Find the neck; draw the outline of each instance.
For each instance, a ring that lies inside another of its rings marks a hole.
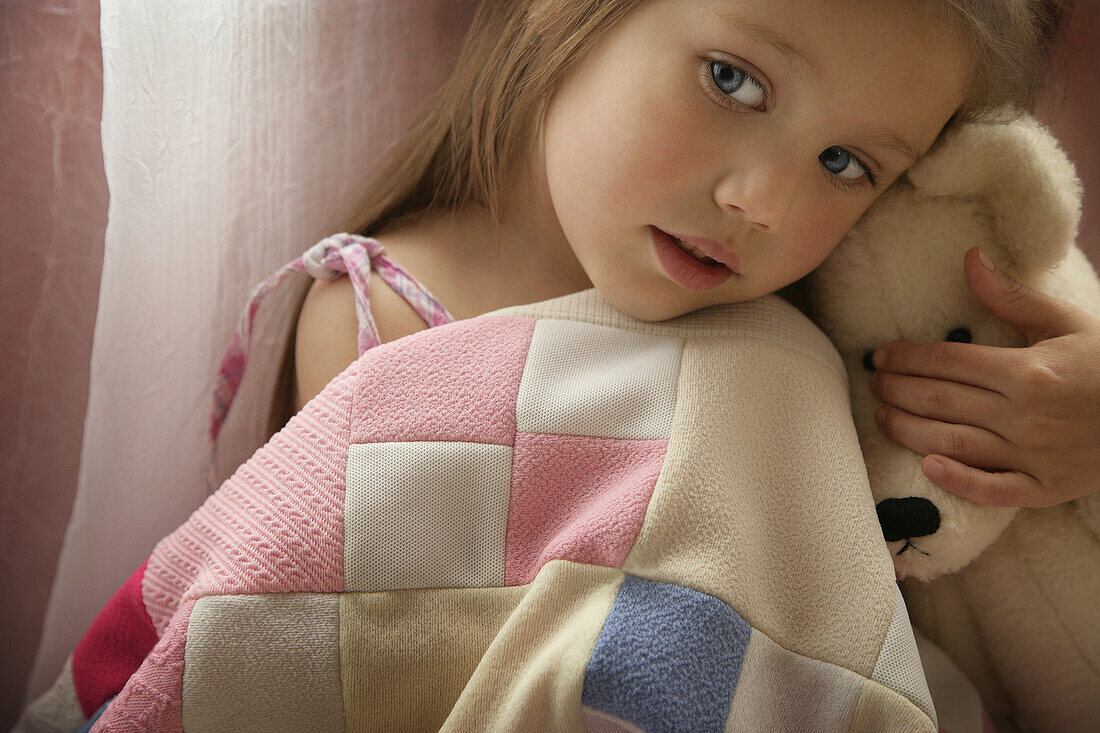
[[[504,180],[500,222],[493,221],[488,208],[483,206],[469,206],[457,211],[438,212],[422,222],[420,226],[436,232],[453,246],[461,249],[465,258],[487,269],[507,274],[523,290],[547,297],[553,297],[591,288],[592,284],[561,230],[545,182],[545,176],[531,175],[527,171],[542,171],[543,166],[533,165]]]

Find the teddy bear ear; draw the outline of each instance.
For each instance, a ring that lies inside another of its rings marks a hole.
[[[1062,259],[1075,239],[1081,215],[1082,187],[1072,164],[1052,134],[1030,115],[1020,113],[1008,119],[1004,114],[995,120],[963,123],[945,133],[925,156],[910,168],[906,175],[916,189],[926,195],[977,198],[989,206],[1007,265],[1019,273],[1049,267]]]

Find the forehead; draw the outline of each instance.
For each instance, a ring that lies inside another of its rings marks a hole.
[[[692,0],[667,0],[670,9],[696,32],[706,33],[710,43],[725,43],[729,52],[756,65],[775,87],[776,106],[813,102],[820,113],[876,138],[906,157],[928,148],[943,122],[960,105],[970,80],[972,60],[964,30],[949,19],[941,0]]]

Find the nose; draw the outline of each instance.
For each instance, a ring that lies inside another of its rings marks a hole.
[[[739,217],[755,229],[765,232],[779,231],[793,203],[797,184],[795,178],[793,161],[787,161],[784,155],[755,155],[741,161],[740,165],[721,178],[715,187],[714,198],[719,207]]]
[[[908,497],[904,498],[888,498],[877,503],[876,510],[885,539],[890,542],[930,535],[936,532],[940,525],[940,515],[934,503],[921,497]]]

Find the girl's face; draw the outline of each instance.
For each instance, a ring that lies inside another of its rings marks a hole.
[[[548,104],[538,148],[546,179],[539,183],[570,247],[594,285],[619,309],[645,320],[662,320],[710,305],[744,301],[774,292],[804,276],[822,261],[878,195],[928,149],[965,94],[972,63],[962,31],[938,16],[939,3],[909,0],[648,0],[611,30],[570,72]],[[662,233],[692,240],[696,257]]]

